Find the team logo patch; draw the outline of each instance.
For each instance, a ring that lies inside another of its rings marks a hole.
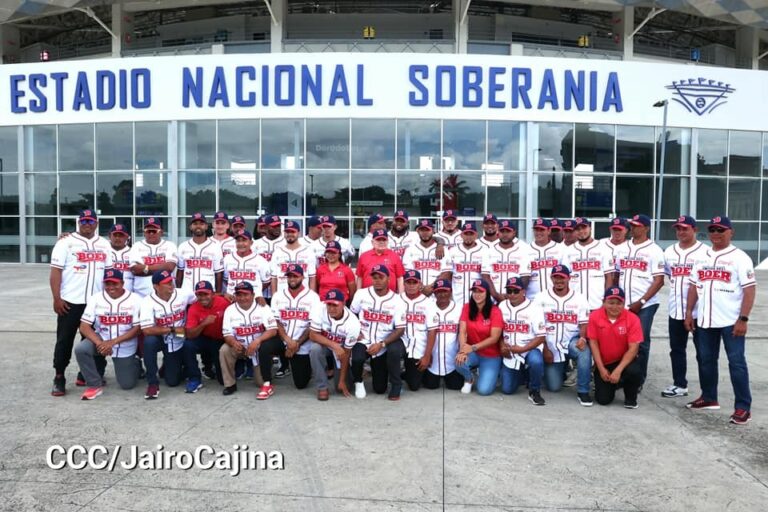
[[[673,81],[671,85],[666,86],[667,89],[674,91],[673,95],[678,96],[671,99],[680,104],[689,112],[695,113],[699,116],[710,113],[727,102],[728,96],[736,91],[731,86],[720,81],[699,77],[698,79],[694,78],[678,81]]]

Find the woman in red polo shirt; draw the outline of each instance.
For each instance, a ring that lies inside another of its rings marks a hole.
[[[471,392],[473,381],[471,370],[478,367],[477,393],[481,395],[490,395],[494,391],[501,368],[502,362],[499,344],[503,327],[503,318],[500,309],[491,302],[489,293],[490,287],[485,280],[477,280],[473,282],[470,302],[464,306],[460,319],[459,334],[460,350],[456,357],[456,370],[464,377],[465,383],[460,392],[467,394]]]
[[[316,290],[320,297],[324,297],[329,290],[336,289],[340,290],[344,295],[345,302],[349,304],[357,289],[353,271],[341,261],[341,247],[339,243],[335,241],[329,241],[326,246],[324,255],[326,260],[316,271]]]

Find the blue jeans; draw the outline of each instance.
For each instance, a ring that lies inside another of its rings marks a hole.
[[[670,346],[670,357],[672,369],[673,385],[679,387],[684,388],[688,388],[687,373],[687,354],[686,352],[689,333],[685,328],[683,320],[679,320],[669,317],[668,325]],[[701,364],[699,342],[700,329],[696,329],[693,333],[693,342],[696,352],[696,358],[699,370],[699,378],[701,382]]]
[[[570,341],[568,354],[577,364],[577,393],[589,393],[591,376],[592,360],[591,351],[588,344],[580,351],[576,346],[578,340],[578,336]],[[565,362],[558,362],[545,365],[544,372],[544,379],[547,390],[553,392],[559,391],[562,387],[564,379],[564,372]]]
[[[646,379],[649,359],[651,340],[651,330],[654,317],[660,304],[655,304],[641,309],[638,315],[640,321],[643,334],[643,341],[639,348],[639,360],[641,371],[641,387]]]
[[[529,383],[529,389],[539,391],[541,388],[542,377],[544,370],[544,364],[543,355],[541,351],[537,349],[533,349],[526,354],[525,359],[525,363],[528,369]],[[502,365],[501,370],[501,385],[502,393],[507,394],[514,394],[522,382],[524,369],[522,368],[515,370]]]
[[[217,380],[220,376],[220,365],[218,357],[219,350],[223,342],[219,340],[215,340],[201,335],[199,337],[185,340],[182,350],[186,377],[189,379],[200,381],[202,376],[197,359],[197,354],[207,354],[208,360],[212,360]]]
[[[718,363],[720,348],[720,340],[722,339],[728,359],[730,375],[735,397],[734,409],[750,410],[752,400],[749,384],[748,369],[745,356],[745,336],[736,337],[732,334],[733,326],[728,327],[707,329],[697,328],[699,335],[700,374],[702,393],[702,399],[710,401],[717,401],[719,376],[718,369]]]
[[[479,395],[489,395],[493,393],[497,383],[502,364],[501,357],[489,357],[479,356],[475,351],[468,354],[466,362],[464,364],[456,366],[456,370],[464,377],[465,382],[471,382],[473,379],[470,369],[478,367],[478,376],[476,388]]]
[[[182,379],[182,375],[183,349],[172,353],[168,352],[167,345],[162,336],[146,336],[144,340],[144,360],[146,368],[146,374],[147,384],[159,385],[158,372],[157,353],[163,351],[164,377],[165,381],[168,386],[173,387],[179,385]]]

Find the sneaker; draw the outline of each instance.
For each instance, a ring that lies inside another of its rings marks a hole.
[[[748,423],[751,419],[751,412],[741,409],[736,409],[734,413],[730,417],[730,422],[737,425],[744,425]]]
[[[721,405],[716,401],[710,401],[704,400],[701,396],[695,400],[686,404],[686,407],[690,409],[701,410],[719,410]]]
[[[144,398],[147,399],[156,399],[159,395],[159,385],[155,384],[150,384],[147,388]]]
[[[393,389],[395,388],[391,389],[388,395],[388,400],[393,401],[399,401],[401,392],[400,389]]]
[[[260,400],[265,400],[271,397],[274,393],[274,389],[272,385],[263,385],[260,390],[257,394],[257,399]]]
[[[53,386],[51,391],[51,395],[56,397],[65,395],[66,380],[63,374],[61,375],[56,375],[53,381]]]
[[[574,369],[574,371],[569,372],[563,382],[563,386],[566,387],[573,387],[576,385],[577,377],[577,373]]]
[[[661,397],[673,397],[688,396],[688,388],[680,387],[674,385],[670,385],[661,392]]]
[[[275,376],[276,378],[281,379],[291,375],[291,370],[289,366],[288,367],[282,368],[282,367],[276,371]]]
[[[202,369],[202,374],[205,378],[209,380],[213,380],[216,379],[216,375],[213,369],[214,368],[207,367]]]
[[[326,388],[322,389],[317,390],[317,399],[320,401],[328,401],[329,399],[329,390]]]
[[[366,392],[365,387],[363,382],[355,382],[355,394],[356,398],[360,399],[364,399],[366,396]]]
[[[625,399],[624,404],[624,408],[631,409],[636,409],[638,408],[638,404],[636,399],[634,400]]]
[[[223,396],[228,396],[235,393],[237,390],[237,386],[235,383],[234,385],[225,387],[222,392]]]
[[[460,391],[463,394],[470,394],[472,389],[473,382],[467,382],[465,381]]]
[[[592,398],[589,393],[578,393],[578,400],[581,406],[589,407],[593,405],[593,401]]]
[[[195,393],[203,387],[203,383],[200,381],[195,379],[191,379],[187,382],[185,392],[188,393]]]
[[[540,392],[541,391],[535,390],[531,390],[530,392],[529,390],[528,398],[534,405],[539,406],[543,406],[546,404],[545,400],[541,397]]]
[[[101,395],[103,391],[103,387],[88,387],[81,396],[81,400],[92,400],[96,398]]]

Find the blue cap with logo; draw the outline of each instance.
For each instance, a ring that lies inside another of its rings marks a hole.
[[[462,233],[468,232],[472,232],[477,233],[476,223],[472,222],[466,222],[462,225],[461,229]]]
[[[550,224],[548,220],[540,217],[535,220],[533,224],[533,229],[549,230]]]
[[[174,279],[172,274],[166,270],[158,271],[153,273],[152,277],[152,281],[153,285],[156,284],[163,284],[172,281]]]
[[[326,244],[324,252],[334,252],[341,253],[341,246],[339,242],[335,241],[331,241]]]
[[[291,275],[297,275],[303,277],[304,273],[303,267],[300,264],[292,263],[287,265],[286,269],[284,273],[286,276]]]
[[[91,209],[85,209],[79,212],[78,221],[88,220],[96,222],[98,219],[97,215],[95,211]]]
[[[513,231],[517,231],[517,225],[514,221],[507,219],[503,219],[499,221],[498,222],[498,227],[499,231],[506,230]]]
[[[246,230],[241,230],[236,233],[234,237],[237,241],[238,238],[245,238],[251,240],[253,239],[252,233],[250,231]]]
[[[297,222],[293,220],[286,220],[284,224],[283,230],[287,232],[290,231],[301,232],[301,227],[298,222]]]
[[[242,281],[236,285],[234,289],[235,293],[235,294],[242,293],[253,293],[254,291],[253,287],[251,283],[246,281]]]
[[[384,275],[388,277],[390,274],[388,268],[384,265],[379,264],[373,266],[370,272],[370,275],[379,274],[380,274]]]
[[[425,229],[434,230],[434,224],[432,220],[427,218],[423,218],[425,219],[420,219],[416,227],[417,231],[419,229]]]
[[[404,275],[404,282],[411,280],[420,282],[421,280],[421,275],[419,271],[415,270],[407,270]]]
[[[651,223],[651,220],[649,216],[642,214],[635,214],[629,222],[632,226],[641,226],[650,227]]]
[[[433,292],[436,292],[440,290],[446,290],[451,291],[452,289],[452,284],[450,280],[444,279],[437,279],[433,285]]]
[[[724,228],[729,230],[732,229],[732,224],[730,218],[725,216],[716,216],[712,218],[708,227],[719,227]]]
[[[558,276],[562,277],[569,278],[571,274],[569,267],[565,265],[555,265],[552,269],[550,276],[553,277]]]
[[[518,289],[521,290],[524,288],[522,279],[519,277],[513,276],[508,279],[506,283],[506,288]]]
[[[693,217],[686,215],[680,215],[672,227],[684,226],[694,228],[696,227],[696,221]]]
[[[379,213],[375,213],[371,215],[370,215],[367,221],[367,225],[369,229],[373,224],[375,224],[379,222],[383,222],[387,219],[384,216]]]
[[[477,289],[482,289],[489,293],[490,291],[490,287],[487,281],[486,281],[482,279],[477,279],[472,282],[471,289],[473,291]]]
[[[117,282],[122,282],[124,278],[123,271],[116,269],[109,269],[104,271],[103,281],[106,282],[110,281]]]
[[[323,302],[330,303],[342,304],[346,301],[343,292],[338,289],[331,289],[325,293],[323,298]]]
[[[189,224],[200,221],[200,222],[207,223],[206,217],[205,217],[203,213],[199,212],[195,212],[197,213],[193,213],[189,220]]]
[[[401,219],[407,221],[409,220],[409,215],[407,211],[403,210],[397,210],[392,218],[396,220]]]
[[[161,221],[161,220],[155,217],[149,217],[144,220],[144,222],[143,226],[145,230],[148,228],[153,228],[160,229],[162,228]]]
[[[115,224],[110,227],[109,233],[111,234],[115,233],[119,233],[123,234],[127,236],[129,234],[125,225],[123,224]]]
[[[492,213],[487,213],[483,218],[483,224],[488,223],[498,223],[498,219],[496,215]]]
[[[606,289],[604,295],[604,300],[613,299],[618,299],[624,302],[625,300],[625,293],[623,289],[619,287],[611,287]]]
[[[372,232],[372,238],[373,240],[384,239],[388,239],[388,237],[387,232],[383,229],[377,229]]]
[[[229,221],[229,218],[227,213],[223,211],[217,211],[214,215],[214,222],[217,221]]]
[[[619,229],[626,230],[628,229],[628,225],[627,219],[626,219],[622,217],[617,217],[613,219],[612,220],[609,229],[613,230],[614,229]]]
[[[212,284],[208,281],[202,280],[204,281],[200,281],[195,285],[194,292],[196,294],[200,293],[213,294],[214,289]]]
[[[326,226],[331,226],[336,225],[336,220],[335,216],[331,215],[326,215],[328,216],[322,216],[321,219],[322,220],[321,225],[325,227]]]
[[[307,221],[307,226],[310,227],[314,227],[322,225],[322,217],[317,215],[312,215]]]
[[[458,217],[456,210],[452,209],[448,209],[443,211],[442,218],[446,219],[450,218],[457,219]]]

